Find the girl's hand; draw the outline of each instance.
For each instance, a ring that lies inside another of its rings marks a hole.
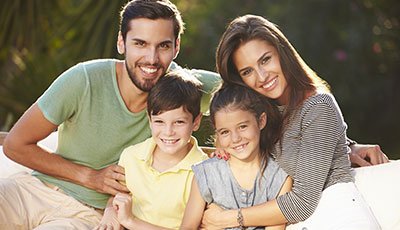
[[[104,212],[104,214],[98,226],[93,229],[94,230],[122,230],[122,227],[119,222],[117,216],[117,212],[111,207],[107,207]]]
[[[133,221],[134,217],[132,213],[132,199],[131,195],[123,193],[117,193],[113,200],[113,207],[117,214],[117,218],[120,223],[125,226],[130,224]]]

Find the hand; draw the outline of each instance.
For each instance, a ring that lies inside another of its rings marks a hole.
[[[350,160],[352,164],[353,167],[364,166],[368,166],[380,164],[389,162],[388,158],[381,150],[379,145],[361,144],[355,144],[350,146],[351,150],[350,155]]]
[[[230,157],[230,153],[229,153],[223,149],[219,148],[216,148],[216,149],[213,153],[209,154],[209,158],[216,157],[220,159],[228,160]]]
[[[125,182],[125,175],[124,168],[118,165],[111,165],[107,167],[100,170],[92,170],[87,180],[88,185],[87,187],[91,188],[101,193],[105,193],[115,195],[118,193],[130,193],[127,187],[119,182],[120,181]]]
[[[98,226],[93,229],[94,230],[122,230],[123,228],[120,224],[117,218],[117,214],[116,210],[112,207],[107,207],[104,212],[104,214]]]
[[[206,209],[203,214],[202,222],[200,228],[201,229],[222,229],[230,227],[235,227],[239,225],[236,222],[236,218],[235,214],[231,215],[234,210],[229,210],[227,211],[223,209],[217,205],[212,203],[213,204],[208,205]]]
[[[133,221],[134,217],[132,213],[132,196],[128,194],[122,193],[118,193],[114,198],[112,203],[113,207],[116,211],[118,220],[121,224],[125,226],[129,225]]]

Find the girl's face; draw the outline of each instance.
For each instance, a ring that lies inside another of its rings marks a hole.
[[[231,154],[234,158],[244,161],[250,161],[258,157],[260,152],[260,145],[259,141],[260,137],[260,132],[266,125],[266,113],[263,113],[258,120],[251,112],[238,109],[230,110],[232,109],[223,109],[215,112],[215,123],[217,140],[218,146],[224,149]]]
[[[284,105],[288,103],[288,85],[285,77],[282,71],[278,54],[276,48],[264,40],[255,39],[241,44],[233,54],[233,62],[244,83],[256,91],[271,99],[277,100],[279,104]]]

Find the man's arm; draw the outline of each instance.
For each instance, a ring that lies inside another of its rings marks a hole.
[[[120,166],[116,165],[112,165],[101,170],[95,170],[91,168],[68,161],[57,154],[54,154],[36,144],[46,137],[58,127],[46,119],[36,103],[27,110],[10,131],[5,140],[3,148],[6,155],[11,159],[23,165],[45,174],[78,184],[95,190],[99,192],[112,194],[114,195],[118,192],[128,192],[127,188],[116,181],[119,180],[125,180],[124,169]]]
[[[387,156],[381,150],[379,145],[363,144],[359,144],[355,141],[347,137],[347,145],[349,146],[348,151],[351,163],[353,167],[368,166],[380,164],[389,162],[389,160]]]

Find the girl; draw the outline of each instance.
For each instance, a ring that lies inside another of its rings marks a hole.
[[[280,126],[279,112],[254,92],[242,86],[230,85],[222,88],[213,97],[210,107],[210,119],[215,129],[218,146],[230,152],[232,157],[227,161],[216,158],[212,158],[193,166],[193,170],[195,174],[188,203],[186,207],[181,229],[198,229],[201,221],[206,204],[214,203],[226,209],[239,209],[238,225],[243,228],[243,223],[240,213],[241,208],[252,206],[275,198],[279,195],[289,191],[291,187],[291,180],[268,155],[270,150],[277,138],[275,134]],[[273,229],[284,229],[286,224],[282,224]]]
[[[346,125],[340,110],[326,83],[309,68],[279,29],[275,25],[264,18],[252,15],[246,15],[233,20],[221,38],[216,54],[218,70],[225,83],[241,85],[248,87],[270,99],[283,112],[283,126],[280,140],[275,146],[273,154],[281,168],[293,178],[293,187],[292,191],[255,207],[238,210],[222,211],[219,207],[212,206],[205,214],[203,223],[207,226],[230,227],[239,225],[237,217],[241,215],[245,226],[261,225],[265,226],[286,223],[299,223],[288,227],[288,229],[379,229],[379,225],[354,184],[354,180],[351,171],[346,142]]]

